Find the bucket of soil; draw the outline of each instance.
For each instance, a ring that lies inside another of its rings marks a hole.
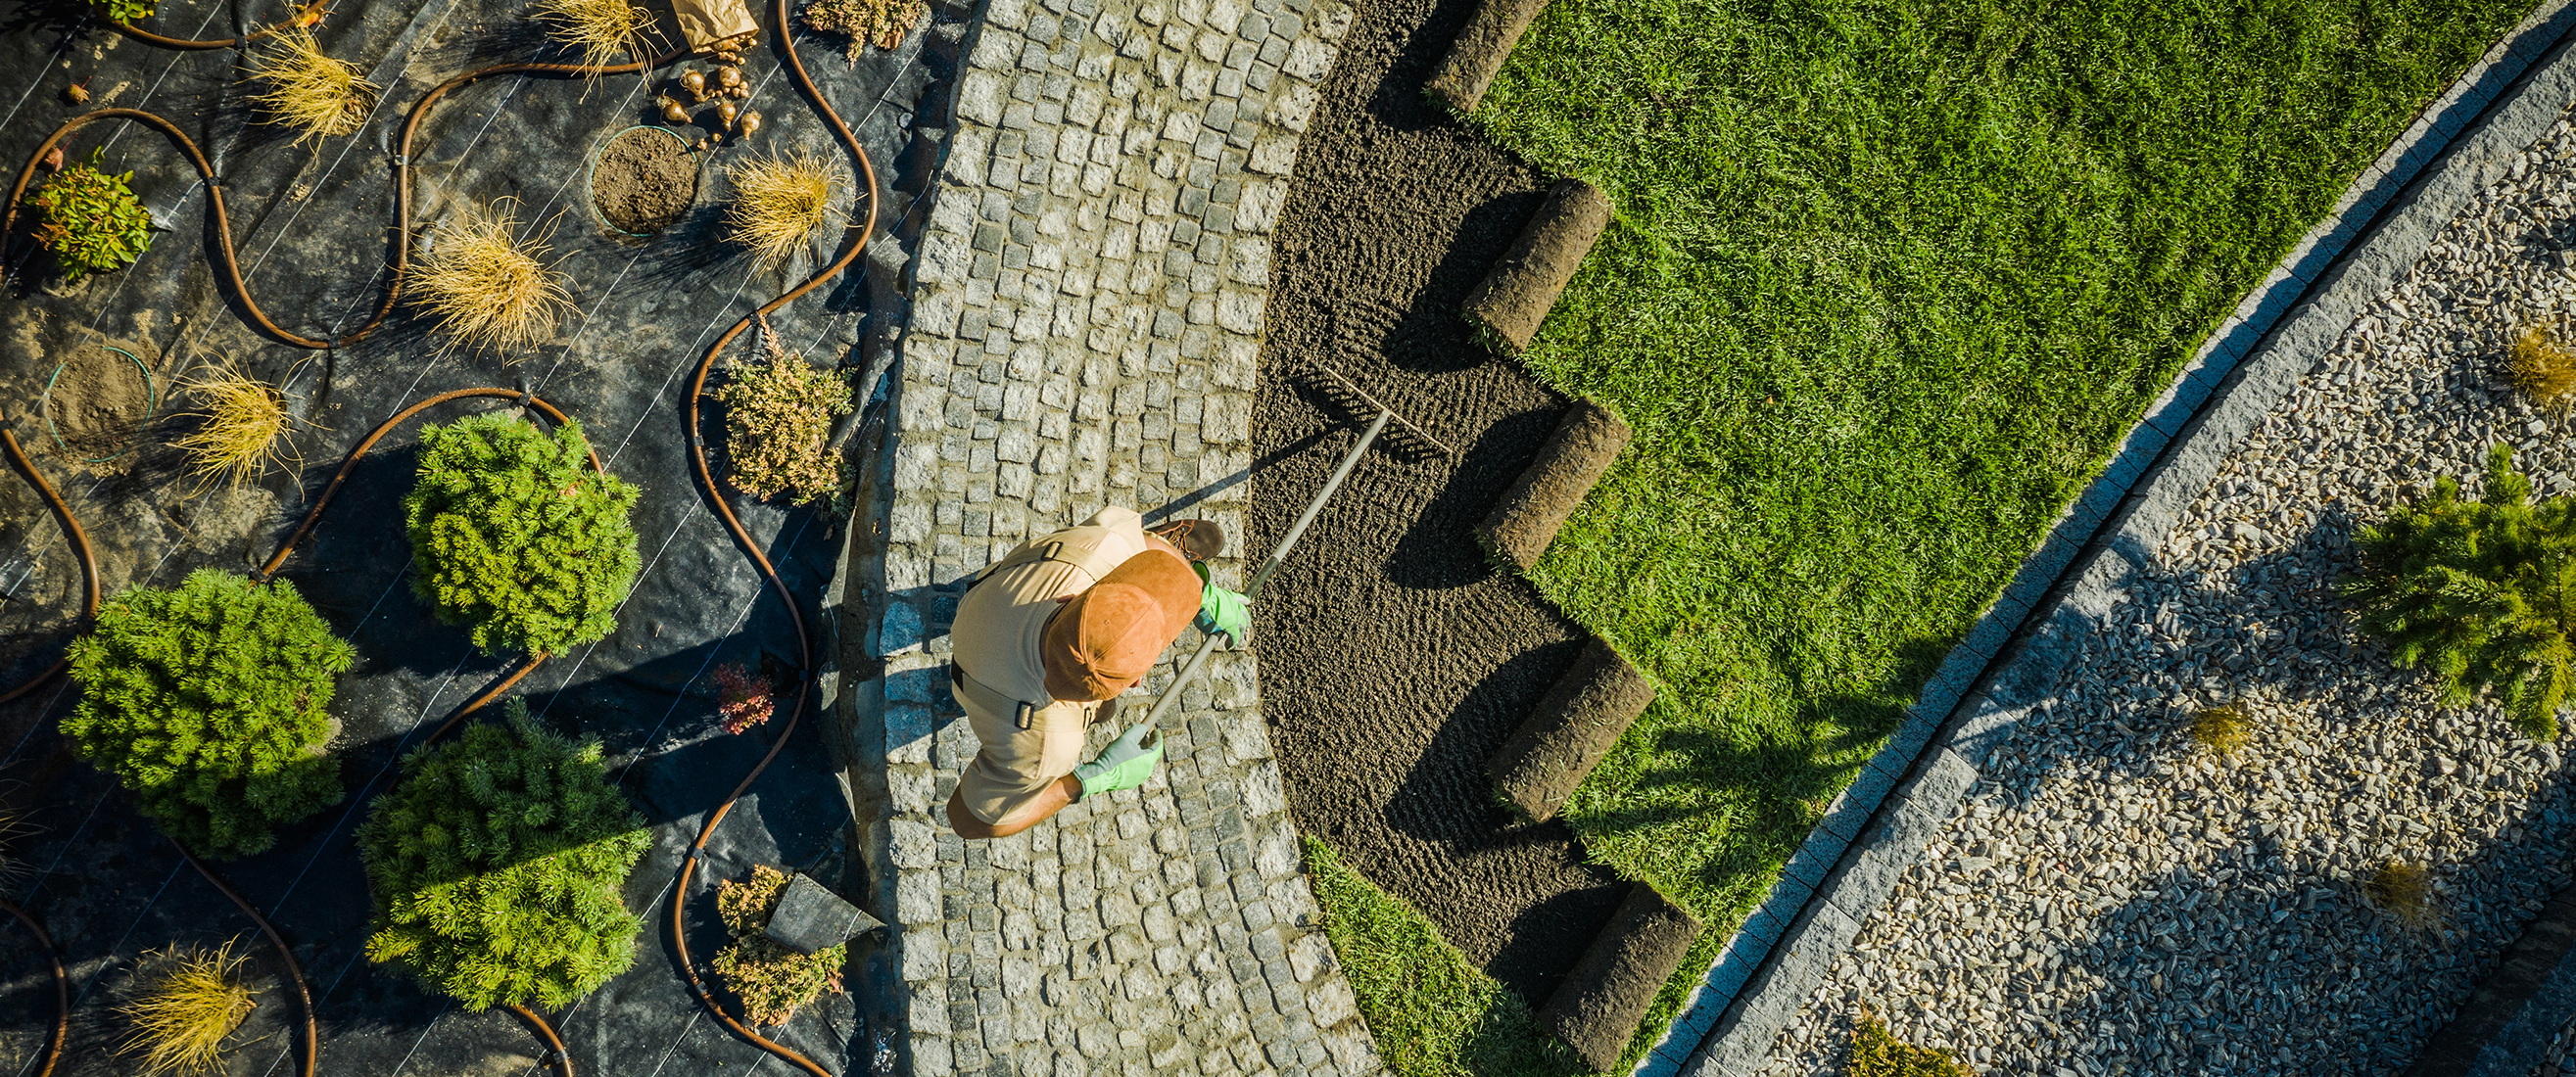
[[[71,358],[55,366],[40,399],[40,407],[50,438],[57,448],[86,463],[104,463],[133,450],[144,427],[157,407],[157,386],[146,364],[131,351],[113,346],[99,345],[79,349]]]
[[[610,140],[596,155],[591,165],[590,184],[594,209],[607,226],[630,237],[648,237],[677,221],[694,201],[699,181],[699,158],[680,135],[661,126],[631,126]]]

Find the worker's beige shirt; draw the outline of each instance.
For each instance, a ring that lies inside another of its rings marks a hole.
[[[1053,701],[1046,693],[1040,647],[1047,623],[1065,599],[1084,591],[1116,565],[1150,548],[1137,511],[1109,506],[1080,525],[1023,542],[997,568],[974,584],[960,604],[951,628],[954,662],[972,682],[952,685],[982,747],[960,776],[958,794],[969,812],[986,823],[1000,823],[1080,763],[1085,730],[1100,704]],[[1029,729],[1017,728],[1015,701],[1035,704]],[[1033,555],[1053,542],[1062,544],[1051,558]]]

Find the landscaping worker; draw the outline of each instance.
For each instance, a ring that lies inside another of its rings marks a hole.
[[[1225,536],[1210,520],[1176,521],[1148,532],[1134,510],[1110,506],[1077,526],[1026,541],[972,582],[953,620],[950,683],[981,744],[946,806],[953,830],[964,838],[997,838],[1025,830],[1081,798],[1141,785],[1163,754],[1158,733],[1142,722],[1129,729],[1091,761],[1077,764],[1088,725],[1110,720],[1119,694],[1142,680],[1162,653],[1194,619],[1202,630],[1240,640],[1249,622],[1245,597],[1207,583],[1204,562],[1222,551]]]

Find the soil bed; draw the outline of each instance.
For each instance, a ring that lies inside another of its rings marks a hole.
[[[2576,451],[2563,416],[2538,410],[2508,386],[2501,366],[2514,329],[2534,319],[2564,332],[2576,287],[2556,261],[2576,225],[2576,131],[2564,119],[2448,225],[2408,276],[2363,309],[2336,346],[2236,445],[2062,676],[2063,691],[2019,723],[1960,805],[1775,1047],[1769,1075],[1838,1073],[1850,1023],[1866,1002],[1905,1040],[1950,1051],[1988,1071],[2282,1074],[2399,1072],[2458,1009],[2554,891],[2568,882],[2576,813],[2563,750],[2519,735],[2494,700],[2445,707],[2425,672],[2395,669],[2385,646],[2360,633],[2336,583],[2359,569],[2353,535],[2445,475],[2476,497],[2489,446],[2506,443],[2539,497],[2576,492]],[[2369,897],[2363,885],[2391,861],[2430,867],[2432,927],[2411,929]],[[2253,721],[2246,744],[2222,758],[2185,731],[2198,709],[2233,703]]]
[[[1462,450],[1459,459],[1409,465],[1381,452],[1364,461],[1254,607],[1264,702],[1296,821],[1366,878],[1424,913],[1473,961],[1534,1004],[1546,999],[1619,904],[1624,892],[1610,872],[1590,865],[1561,822],[1516,829],[1498,803],[1484,763],[1575,659],[1585,637],[1514,574],[1497,570],[1472,531],[1532,460],[1566,403],[1472,341],[1459,305],[1516,237],[1540,201],[1545,179],[1443,114],[1423,93],[1422,83],[1470,14],[1469,5],[1393,0],[1361,6],[1304,142],[1281,222],[1255,433],[1264,476],[1253,501],[1250,550],[1269,549],[1312,495],[1352,436],[1300,394],[1287,375],[1312,361],[1329,364]]]
[[[590,182],[594,205],[609,225],[632,236],[654,234],[676,222],[694,201],[699,182],[699,159],[676,134],[655,127],[637,127],[621,133],[600,151],[592,167]]]
[[[137,359],[102,345],[75,348],[64,358],[43,398],[49,433],[65,450],[84,461],[101,461],[118,455],[133,447],[152,411],[155,388]]]

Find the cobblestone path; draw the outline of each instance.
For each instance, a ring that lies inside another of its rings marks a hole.
[[[1256,695],[1253,653],[1218,653],[1206,682],[1185,693],[1182,729],[1166,721],[1167,761],[1145,787],[1088,801],[1015,838],[968,844],[948,832],[940,809],[977,741],[945,688],[948,624],[967,578],[1024,538],[1076,522],[1108,503],[1214,519],[1239,538],[1250,476],[1250,419],[1275,223],[1297,147],[1351,13],[1333,0],[992,0],[966,41],[947,152],[921,243],[895,395],[890,506],[883,539],[885,807],[868,853],[890,905],[910,1071],[917,1074],[1375,1074],[1381,1067],[1318,921]],[[1245,563],[1234,548],[1216,567],[1217,582],[1241,588]],[[1145,688],[1158,691],[1172,673],[1169,661]]]

